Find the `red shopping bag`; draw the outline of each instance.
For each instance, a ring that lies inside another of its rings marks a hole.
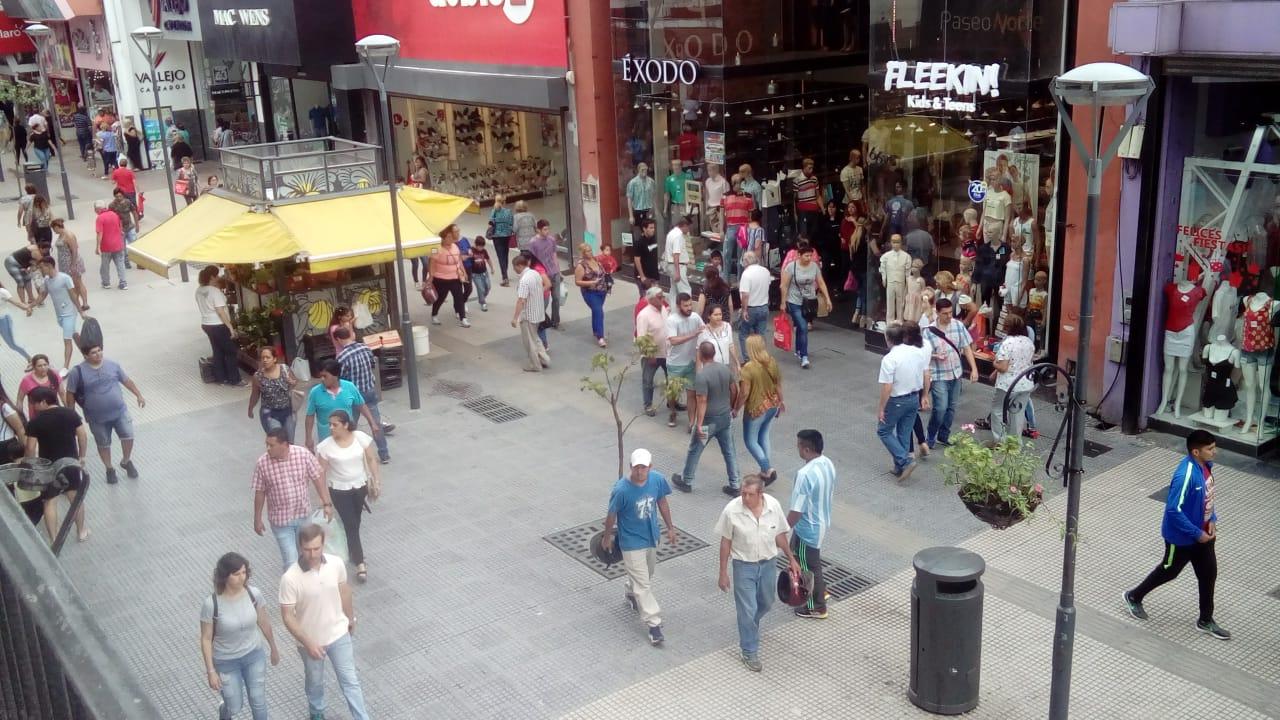
[[[775,317],[774,326],[774,343],[776,347],[785,351],[792,351],[794,330],[792,322],[789,316],[784,313],[780,313]]]

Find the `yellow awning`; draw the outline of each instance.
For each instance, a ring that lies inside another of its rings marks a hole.
[[[140,265],[166,277],[168,267],[179,261],[227,264],[247,264],[291,257],[307,262],[313,272],[323,272],[394,261],[395,255],[389,196],[384,190],[352,195],[317,197],[312,200],[267,207],[267,212],[253,212],[248,202],[220,194],[207,194],[129,246],[129,256]],[[398,201],[399,224],[405,257],[423,257],[439,244],[438,232],[475,204],[469,199],[413,188],[401,189]]]
[[[890,156],[896,156],[902,162],[925,157],[969,150],[975,146],[973,140],[949,125],[927,117],[905,115],[900,117],[885,118],[873,122],[867,132],[868,144],[872,150]]]
[[[260,238],[253,234],[244,234],[242,223],[250,213],[246,204],[207,193],[168,220],[144,234],[128,248],[129,256],[140,265],[158,274],[167,276],[167,268],[181,260],[197,262],[240,263],[265,261],[293,256],[298,251],[296,243],[289,247],[284,247],[279,233],[270,234],[270,242],[260,244]],[[234,224],[235,230],[230,237],[226,233]],[[270,215],[257,216],[275,222]],[[244,235],[244,241],[234,241],[239,235]]]

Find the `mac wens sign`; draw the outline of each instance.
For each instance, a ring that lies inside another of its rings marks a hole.
[[[283,65],[297,66],[302,63],[295,10],[293,0],[201,0],[199,7],[203,29],[204,50],[208,57],[244,60]]]
[[[885,92],[901,90],[910,91],[906,99],[907,108],[928,109],[962,112],[974,112],[977,106],[976,96],[996,97],[1000,95],[999,85],[1003,66],[998,63],[985,65],[957,64],[941,62],[919,62],[914,64],[903,61],[888,61],[885,68],[884,87]],[[974,100],[957,100],[952,96],[968,96]]]

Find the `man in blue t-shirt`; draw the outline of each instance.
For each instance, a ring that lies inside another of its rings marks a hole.
[[[797,449],[805,464],[797,473],[787,519],[793,529],[791,547],[804,572],[813,574],[813,582],[808,603],[794,611],[797,617],[824,620],[827,616],[825,583],[822,573],[820,553],[821,544],[830,526],[832,501],[836,478],[835,466],[823,454],[824,442],[820,431],[806,428],[797,434]]]
[[[660,536],[657,518],[659,512],[667,529],[668,542],[674,546],[678,542],[667,499],[672,490],[663,474],[651,471],[652,455],[646,449],[637,449],[632,453],[630,475],[618,479],[611,493],[604,531],[603,544],[606,550],[612,549],[616,530],[617,540],[627,575],[625,599],[647,625],[650,643],[655,646],[661,644],[664,638],[661,628],[660,608],[652,593],[651,582],[656,564],[656,549]]]

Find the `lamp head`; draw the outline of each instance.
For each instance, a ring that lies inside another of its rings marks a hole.
[[[369,60],[382,60],[396,56],[400,49],[400,41],[393,37],[386,35],[377,34],[364,37],[356,42],[356,48],[359,55]]]
[[[1112,62],[1099,62],[1079,66],[1055,78],[1051,86],[1052,93],[1061,101],[1074,105],[1121,106],[1141,101],[1153,90],[1154,83],[1149,76],[1130,66]]]
[[[162,39],[164,34],[162,30],[153,26],[142,26],[132,31],[130,34],[132,38],[138,41],[156,41]]]
[[[24,30],[31,39],[38,42],[50,37],[53,35],[53,30],[47,25],[40,23],[34,23],[25,26]]]

